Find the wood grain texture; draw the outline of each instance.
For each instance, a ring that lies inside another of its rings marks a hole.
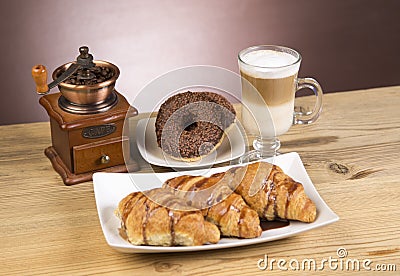
[[[74,275],[100,274],[117,275],[246,275],[280,274],[279,269],[262,271],[257,268],[257,261],[267,254],[269,258],[289,260],[295,258],[301,261],[305,258],[313,258],[320,262],[323,258],[337,257],[336,250],[341,247],[347,248],[349,258],[368,259],[374,264],[396,264],[397,274],[400,269],[400,209],[397,202],[400,197],[400,108],[400,86],[325,95],[323,114],[317,124],[306,126],[295,126],[282,138],[282,152],[298,151],[312,180],[321,196],[340,217],[339,221],[331,225],[278,241],[232,249],[180,254],[123,254],[113,250],[106,243],[99,224],[91,182],[66,187],[42,151],[51,144],[49,123],[41,123],[0,126],[0,247],[1,273],[5,275],[39,274]],[[297,100],[297,104],[304,108],[313,103],[313,98],[305,97]],[[148,171],[151,167],[141,161],[142,171]],[[332,270],[326,267],[319,274],[331,274]],[[366,274],[361,268],[360,274]]]

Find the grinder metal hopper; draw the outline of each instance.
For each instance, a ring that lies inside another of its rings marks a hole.
[[[41,65],[35,65],[32,69],[32,76],[36,84],[36,89],[38,94],[43,95],[49,93],[51,88],[58,87],[62,95],[59,100],[59,104],[62,109],[68,112],[83,114],[89,114],[103,112],[113,107],[116,103],[117,98],[114,92],[115,83],[120,73],[118,67],[111,63],[103,61],[94,61],[87,46],[83,46],[78,49],[80,53],[75,62],[70,62],[60,66],[53,72],[52,76],[54,80],[47,85],[47,70],[45,66]]]

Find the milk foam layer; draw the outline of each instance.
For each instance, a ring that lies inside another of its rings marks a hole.
[[[258,78],[269,78],[271,79],[288,77],[297,73],[299,69],[300,62],[296,62],[298,58],[288,53],[271,50],[257,50],[241,55],[241,60],[244,61],[240,63],[241,71],[251,76]]]

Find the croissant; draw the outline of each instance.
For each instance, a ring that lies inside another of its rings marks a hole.
[[[313,222],[316,218],[316,207],[312,200],[307,196],[301,183],[295,181],[283,172],[281,168],[266,162],[257,162],[241,167],[230,168],[226,173],[233,175],[233,179],[230,183],[230,187],[240,194],[249,206],[257,212],[260,217],[269,220],[274,220],[277,218],[283,219],[298,220],[304,222]]]
[[[193,207],[200,209],[207,220],[218,226],[223,236],[228,236],[244,238],[250,238],[259,237],[262,232],[259,219],[258,214],[247,205],[241,196],[235,193],[229,188],[229,184],[232,180],[232,176],[228,174],[221,173],[215,174],[210,177],[194,176],[185,175],[170,179],[165,182],[163,188],[171,187],[177,195],[186,200],[186,203]]]
[[[120,201],[117,209],[115,213],[121,220],[121,227],[130,242],[135,245],[147,245],[170,246],[180,245],[187,246],[200,245],[208,243],[217,243],[220,238],[220,233],[217,227],[212,223],[205,221],[201,211],[195,210],[186,205],[183,201],[165,189],[158,188],[143,192],[135,192],[128,195]]]

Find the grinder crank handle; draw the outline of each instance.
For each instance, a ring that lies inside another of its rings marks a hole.
[[[32,71],[32,76],[36,84],[37,93],[42,95],[47,94],[50,90],[58,85],[69,77],[76,72],[80,68],[88,69],[93,67],[96,65],[93,61],[93,56],[89,53],[89,49],[86,45],[79,48],[80,55],[77,58],[76,62],[72,63],[66,70],[53,81],[47,85],[47,71],[45,66],[41,65],[37,65],[33,66]]]
[[[45,94],[49,92],[49,88],[47,84],[47,70],[45,66],[41,65],[36,65],[32,67],[32,76],[36,85],[36,90],[38,94]]]
[[[43,94],[47,94],[50,90],[51,89],[55,87],[66,79],[80,68],[82,67],[81,65],[76,63],[72,63],[68,68],[67,70],[62,73],[59,77],[52,82],[48,84],[47,83],[47,71],[45,66],[41,65],[37,65],[33,66],[32,71],[32,76],[36,84],[36,87],[37,93],[43,95]]]

